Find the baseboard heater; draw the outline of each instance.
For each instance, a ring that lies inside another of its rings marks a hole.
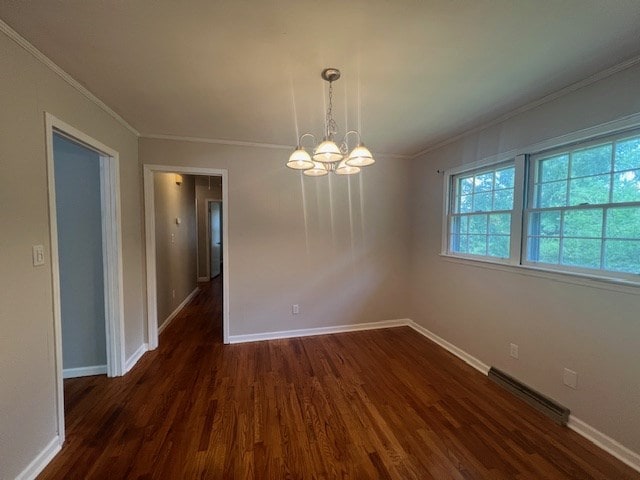
[[[567,424],[569,418],[570,410],[538,392],[505,373],[491,366],[488,376],[491,380],[505,388],[541,412],[549,417],[555,422],[563,426]]]

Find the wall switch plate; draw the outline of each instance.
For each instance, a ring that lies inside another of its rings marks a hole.
[[[576,389],[577,387],[577,372],[574,371],[564,367],[563,384],[571,388]]]
[[[292,307],[292,314],[294,314],[295,315],[300,313],[300,309],[299,304],[293,304]]]
[[[33,266],[41,266],[45,264],[44,255],[44,249],[43,245],[34,245],[32,248],[32,252]]]
[[[511,343],[510,346],[510,356],[516,359],[520,358],[519,357],[519,348],[517,344]]]

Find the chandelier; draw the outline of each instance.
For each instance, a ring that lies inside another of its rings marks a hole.
[[[339,70],[334,68],[325,68],[320,76],[329,83],[329,103],[327,108],[325,124],[325,134],[322,142],[316,144],[316,137],[310,133],[305,133],[299,137],[298,144],[286,164],[289,168],[302,171],[304,175],[317,177],[326,175],[330,172],[340,175],[347,175],[356,174],[362,170],[360,168],[376,163],[371,153],[362,143],[359,131],[349,130],[338,145],[334,139],[337,132],[337,125],[333,117],[333,82],[339,79],[341,74]],[[312,156],[302,145],[302,140],[307,136],[312,137],[314,142]],[[347,137],[352,134],[357,136],[357,146],[349,152]]]

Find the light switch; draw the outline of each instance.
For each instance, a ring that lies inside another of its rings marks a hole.
[[[33,266],[41,266],[45,264],[44,253],[44,249],[43,245],[34,245],[32,249],[32,252]]]

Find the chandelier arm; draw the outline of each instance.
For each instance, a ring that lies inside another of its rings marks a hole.
[[[317,142],[315,135],[314,135],[310,133],[305,133],[301,135],[298,140],[298,146],[301,147],[302,145],[302,140],[307,136],[309,136],[313,138],[314,147]]]

